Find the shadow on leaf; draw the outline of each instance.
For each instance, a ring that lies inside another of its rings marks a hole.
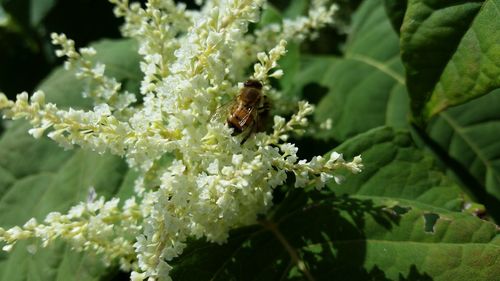
[[[317,191],[305,191],[301,189],[296,189],[289,193],[283,202],[267,217],[260,220],[258,225],[241,228],[232,232],[226,244],[218,245],[199,240],[190,241],[189,245],[182,256],[172,262],[173,269],[172,276],[174,280],[349,280],[357,281],[376,280],[418,280],[427,281],[433,279],[425,273],[420,273],[414,264],[406,275],[400,274],[398,279],[389,279],[378,265],[366,266],[367,224],[377,224],[388,231],[399,224],[400,213],[390,208],[375,205],[373,201],[344,196],[337,197],[331,194],[323,194]]]

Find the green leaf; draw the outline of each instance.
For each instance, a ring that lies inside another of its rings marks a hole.
[[[444,210],[461,211],[463,203],[463,193],[460,188],[442,173],[441,169],[432,156],[421,152],[414,144],[410,134],[403,132],[395,132],[389,128],[377,128],[365,134],[356,137],[339,146],[335,150],[343,153],[345,159],[350,159],[357,155],[362,155],[365,168],[362,173],[348,177],[345,183],[339,185],[332,183],[328,186],[338,194],[355,194],[359,196],[366,196],[370,198],[377,197],[387,198],[429,210],[444,212]]]
[[[500,86],[500,51],[498,43],[500,41],[499,0],[475,1],[458,1],[410,0],[401,31],[401,44],[402,56],[407,72],[407,82],[412,102],[412,110],[417,122],[421,123],[448,107],[458,105],[488,93]]]
[[[97,54],[93,60],[106,64],[106,70],[105,74],[116,79],[122,84],[122,89],[134,93],[138,93],[142,75],[139,66],[140,57],[137,52],[137,43],[132,40],[101,40],[91,45],[97,50]],[[81,108],[89,108],[93,102],[89,99],[83,99],[82,94],[83,90],[93,86],[86,81],[74,79],[74,72],[65,70],[62,68],[58,68],[50,74],[48,78],[42,82],[38,88],[44,91],[47,95],[47,100],[61,106],[77,106]]]
[[[483,281],[496,280],[500,270],[496,265],[500,255],[500,242],[496,225],[465,213],[455,211],[461,196],[458,188],[449,182],[428,156],[420,152],[411,142],[409,134],[385,128],[379,128],[356,137],[336,149],[350,155],[363,154],[366,168],[362,173],[348,178],[345,184],[352,184],[342,189],[335,187],[321,191],[293,189],[276,209],[258,225],[238,229],[232,233],[227,244],[217,245],[198,240],[191,243],[180,258],[174,260],[173,278],[180,280],[410,280],[470,280]],[[386,179],[397,176],[393,187]],[[347,195],[345,189],[359,185]]]
[[[443,70],[476,14],[481,6],[481,2],[463,1],[450,1],[438,3],[434,1],[418,0],[409,0],[406,13],[401,30],[401,55],[407,71],[407,84],[411,98],[413,111],[415,115],[421,111],[429,97]]]
[[[454,171],[462,180],[464,184],[480,201],[486,205],[488,212],[500,222],[500,143],[497,135],[500,130],[500,112],[498,108],[500,101],[500,90],[496,90],[490,94],[467,103],[447,110],[438,114],[438,117],[429,124],[427,131],[428,136],[435,142],[436,148],[450,169]]]
[[[22,224],[33,216],[40,222],[51,211],[65,212],[74,204],[86,199],[90,188],[94,187],[98,195],[102,195],[108,198],[117,192],[126,170],[126,165],[121,159],[111,156],[100,156],[94,153],[80,150],[74,153],[64,161],[57,157],[48,160],[41,168],[59,166],[51,171],[34,172],[16,179],[14,183],[7,187],[0,200],[0,222],[3,228]],[[98,257],[92,254],[82,254],[70,251],[70,247],[61,243],[51,246],[48,250],[40,249],[39,254],[33,255],[29,254],[26,249],[27,243],[19,243],[5,260],[0,260],[1,280],[27,280],[34,276],[41,280],[55,280],[57,275],[66,274],[61,280],[70,280],[75,278],[75,272],[79,272],[76,276],[79,280],[95,280],[105,271]],[[47,152],[58,155],[60,148],[55,147]],[[0,147],[11,139],[3,137]],[[9,152],[1,151],[2,156]],[[18,146],[18,150],[23,148]]]
[[[258,23],[256,24],[257,28],[262,28],[267,25],[274,23],[279,23],[282,21],[282,17],[281,12],[272,5],[268,4],[266,9],[263,12]]]
[[[302,0],[296,0],[294,1],[290,1],[289,4],[283,13],[285,18],[293,18],[306,14],[310,4],[310,1]]]
[[[403,66],[399,57],[399,50],[398,37],[391,27],[381,1],[365,1],[354,16],[352,30],[345,47],[345,56],[341,58],[330,56],[304,56],[299,67],[300,71],[296,74],[290,95],[298,95],[302,92],[302,97],[315,102],[318,98],[318,88],[324,87],[327,94],[319,101],[314,118],[317,123],[322,123],[331,118],[332,124],[331,130],[319,132],[316,136],[343,141],[353,136],[379,126],[386,125],[402,128],[407,127],[408,100],[403,73]]]
[[[73,205],[87,198],[90,187],[94,188],[99,196],[127,198],[132,192],[135,173],[127,171],[127,166],[121,158],[108,155],[99,155],[91,151],[75,150],[65,151],[46,138],[36,140],[27,134],[29,126],[24,122],[17,121],[12,123],[0,139],[0,200],[0,226],[5,228],[23,224],[33,216],[40,221],[51,211],[65,212]],[[101,276],[108,274],[99,258],[91,253],[75,253],[68,244],[60,242],[46,249],[41,249],[34,255],[27,253],[26,246],[36,241],[18,243],[10,254],[0,253],[0,280],[99,280]],[[140,79],[139,58],[135,50],[136,44],[129,40],[112,41],[106,40],[94,45],[98,53],[95,59],[107,64],[106,73],[114,77],[124,84],[124,89],[137,92]],[[38,87],[46,92],[48,100],[63,106],[86,108],[90,107],[90,102],[81,98],[81,92],[87,86],[85,82],[76,80],[73,73],[58,69]]]

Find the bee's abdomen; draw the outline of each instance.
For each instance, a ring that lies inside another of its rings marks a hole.
[[[241,133],[244,129],[240,124],[239,121],[235,115],[231,115],[227,120],[227,123],[230,128],[233,128],[233,135],[236,135]]]

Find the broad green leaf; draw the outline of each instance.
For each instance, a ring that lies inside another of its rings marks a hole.
[[[379,126],[386,125],[402,128],[407,126],[408,99],[405,87],[402,64],[399,57],[399,50],[398,37],[392,28],[386,15],[381,1],[365,1],[354,15],[352,29],[345,47],[345,56],[340,58],[333,57],[309,56],[302,59],[291,90],[293,96],[303,92],[303,98],[315,101],[318,95],[318,88],[323,87],[327,93],[319,102],[314,117],[318,124],[330,119],[332,123],[331,130],[319,132],[317,136],[343,141],[350,137]]]
[[[74,153],[66,161],[57,163],[59,167],[55,170],[50,172],[35,172],[16,180],[0,198],[0,222],[3,227],[10,227],[21,224],[34,216],[39,222],[51,211],[67,211],[73,204],[86,199],[90,188],[94,187],[98,195],[109,197],[117,192],[126,170],[126,164],[118,158],[110,156],[100,156],[94,153],[86,151],[79,151]],[[74,280],[75,277],[81,280],[95,280],[105,271],[97,256],[90,254],[80,254],[70,250],[69,246],[60,243],[47,249],[40,249],[36,255],[29,254],[26,249],[27,243],[21,243],[0,262],[0,280],[30,280],[35,276],[40,280],[55,280],[58,275],[67,274],[60,280]],[[7,140],[3,137],[1,145]],[[57,153],[57,147],[51,151]],[[59,159],[55,158],[50,165]]]
[[[201,241],[193,241],[180,258],[174,260],[173,278],[180,280],[412,280],[470,280],[483,281],[496,280],[499,274],[500,242],[496,225],[465,213],[457,212],[456,202],[460,201],[460,191],[448,181],[428,156],[420,152],[411,142],[409,134],[396,132],[386,128],[373,130],[348,141],[335,150],[345,151],[347,155],[365,154],[364,162],[367,167],[362,174],[349,177],[346,183],[361,187],[343,195],[345,189],[332,188],[321,191],[293,189],[278,207],[257,225],[239,229],[232,233],[227,244],[217,245]],[[400,186],[399,191],[391,187],[386,188],[387,180],[381,181],[382,177],[398,177],[396,170],[402,175],[394,181]]]
[[[354,194],[371,198],[385,198],[402,202],[425,209],[444,212],[444,210],[461,211],[463,203],[463,193],[460,188],[444,175],[432,155],[425,154],[415,147],[411,135],[403,132],[395,132],[389,128],[378,128],[354,138],[339,146],[335,150],[343,153],[346,159],[350,159],[355,156],[361,154],[365,168],[361,174],[349,176],[345,183],[339,185],[332,183],[328,186],[338,194]]]
[[[499,0],[475,1],[457,1],[410,0],[401,30],[401,44],[402,56],[407,72],[407,82],[412,101],[412,110],[417,122],[424,122],[439,112],[451,106],[458,105],[488,93],[500,86],[500,51],[498,43],[500,39]]]
[[[440,113],[437,118],[430,123],[427,130],[428,134],[438,147],[438,154],[444,157],[444,162],[464,181],[464,185],[482,202],[486,205],[488,211],[498,222],[500,218],[500,144],[499,140],[500,124],[500,112],[498,106],[500,102],[500,89],[489,94],[465,104],[452,108]]]
[[[480,8],[482,2],[474,1],[455,1],[439,2],[428,0],[408,0],[406,14],[401,27],[401,55],[407,71],[407,85],[411,98],[413,114],[418,115],[424,106],[448,61]]]
[[[462,39],[453,56],[443,72],[433,92],[424,112],[426,117],[434,115],[439,112],[448,107],[460,104],[489,93],[495,89],[500,88],[500,19],[500,0],[487,0],[474,20],[469,29]]]
[[[75,150],[65,151],[46,138],[36,140],[27,134],[29,126],[24,122],[12,122],[0,140],[0,226],[5,228],[22,224],[33,216],[40,221],[51,211],[65,212],[73,205],[87,198],[90,187],[95,188],[98,196],[126,198],[131,194],[135,176],[133,172],[127,172],[127,167],[123,160],[117,157],[108,155],[99,155],[91,151]],[[60,242],[46,249],[41,249],[34,255],[27,253],[26,246],[32,241],[17,244],[12,253],[0,253],[0,280],[98,280],[109,270],[104,268],[98,257],[91,253],[80,254],[72,251],[70,246]],[[103,41],[94,45],[98,52],[96,59],[107,64],[106,73],[124,83],[124,88],[130,91],[138,91],[139,71],[139,58],[135,50],[135,42],[124,40],[119,41]],[[47,99],[62,106],[89,108],[90,102],[81,98],[81,93],[86,86],[86,82],[75,80],[73,73],[58,69],[39,86],[47,93]]]

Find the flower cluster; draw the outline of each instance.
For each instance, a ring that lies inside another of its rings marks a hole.
[[[92,200],[88,202],[83,202],[71,208],[67,214],[63,214],[56,212],[49,213],[45,219],[43,224],[39,223],[33,218],[27,222],[21,227],[17,226],[5,231],[0,228],[0,235],[7,244],[2,250],[10,251],[16,241],[35,237],[40,239],[44,248],[57,238],[71,241],[74,248],[80,251],[86,250],[101,254],[106,265],[112,264],[118,258],[124,269],[131,269],[130,261],[134,259],[134,249],[129,241],[135,237],[131,233],[137,233],[140,228],[138,222],[142,220],[142,214],[134,198],[128,199],[121,210],[118,206],[119,200],[115,198],[106,202],[103,196],[97,200]],[[27,247],[30,252],[36,252],[36,246],[34,244]],[[114,221],[118,225],[109,224],[109,221]]]
[[[181,254],[188,237],[204,238],[219,243],[226,241],[230,229],[255,223],[258,214],[263,214],[272,206],[272,190],[285,182],[288,173],[295,174],[297,188],[312,184],[321,189],[330,178],[339,182],[345,172],[359,173],[362,168],[360,156],[347,163],[338,152],[326,158],[316,157],[309,161],[298,159],[296,146],[288,142],[290,134],[301,134],[307,125],[307,116],[313,112],[313,105],[300,101],[297,112],[288,120],[276,115],[271,133],[255,133],[244,144],[223,121],[211,118],[224,101],[234,99],[243,86],[242,82],[250,77],[264,83],[263,93],[275,91],[269,84],[269,79],[282,77],[283,71],[278,68],[278,61],[286,52],[286,42],[290,40],[300,41],[314,34],[315,30],[331,23],[336,6],[321,0],[313,1],[308,15],[248,32],[249,23],[257,21],[265,0],[209,0],[198,10],[189,10],[171,0],[149,0],[145,7],[122,0],[109,0],[116,5],[115,14],[125,19],[123,34],[140,41],[141,67],[144,75],[140,90],[143,102],[133,106],[135,95],[120,91],[120,84],[104,74],[105,66],[90,59],[96,51],[90,48],[75,50],[74,43],[63,35],[52,35],[53,43],[61,47],[56,55],[67,57],[66,67],[77,69],[77,77],[91,80],[91,85],[84,95],[93,99],[96,106],[91,111],[59,109],[55,104],[46,103],[42,91],[35,92],[30,99],[27,93],[19,94],[15,102],[0,94],[0,107],[6,119],[26,118],[33,126],[29,133],[38,138],[45,134],[67,149],[75,145],[101,153],[111,153],[124,157],[131,168],[136,169],[140,175],[135,184],[135,195],[120,207],[116,198],[106,202],[103,198],[76,205],[65,215],[51,212],[42,224],[32,219],[23,226],[5,230],[0,228],[0,241],[7,243],[3,250],[9,250],[19,240],[40,238],[44,247],[57,238],[69,241],[76,250],[91,250],[101,254],[107,264],[118,261],[124,270],[132,270],[131,280],[168,280],[171,267],[168,262]],[[253,63],[254,74],[246,72]]]

